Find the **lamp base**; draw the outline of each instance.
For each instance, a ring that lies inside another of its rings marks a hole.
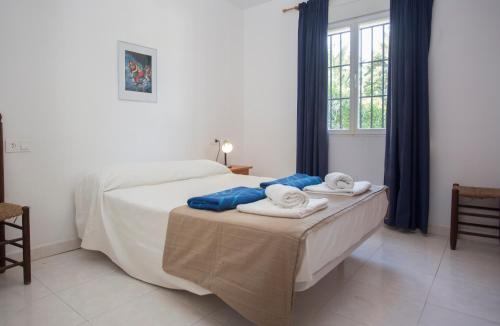
[[[227,153],[224,153],[224,165],[228,166],[227,165]]]

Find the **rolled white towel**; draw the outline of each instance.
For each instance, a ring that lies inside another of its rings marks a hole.
[[[272,202],[274,204],[282,208],[295,208],[307,206],[309,202],[309,196],[304,192],[295,187],[288,186],[279,184],[275,184],[267,187],[265,191],[266,195]]]
[[[338,172],[334,172],[325,176],[325,181],[326,185],[332,189],[352,189],[354,185],[354,179],[350,176],[346,174]]]

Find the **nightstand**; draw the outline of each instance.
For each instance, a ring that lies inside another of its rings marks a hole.
[[[249,175],[249,172],[251,168],[252,170],[252,166],[251,166],[232,165],[228,167],[231,171],[232,173],[237,174],[245,175]]]

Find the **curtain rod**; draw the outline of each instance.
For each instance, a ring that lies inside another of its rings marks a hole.
[[[288,13],[287,12],[295,10],[299,10],[299,6],[297,4],[296,6],[282,9],[283,14],[284,13]]]
[[[336,21],[330,22],[330,24],[336,24],[361,18],[368,16],[370,16],[389,12],[389,10],[382,10],[371,13],[362,15],[361,15],[340,20]],[[298,5],[291,7],[282,9],[282,12],[285,13],[295,10],[299,10],[299,5]]]

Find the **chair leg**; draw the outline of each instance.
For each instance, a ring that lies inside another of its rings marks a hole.
[[[5,256],[5,245],[0,245],[0,268],[5,267],[6,263]],[[0,242],[6,241],[5,240],[5,224],[2,222],[0,222]],[[5,271],[0,271],[0,273],[3,273]]]
[[[22,224],[23,249],[23,264],[24,280],[24,284],[31,284],[31,265],[30,242],[30,236],[29,207],[23,207]]]
[[[458,234],[458,207],[459,195],[458,184],[454,184],[453,187],[452,191],[451,210],[451,214],[450,237],[450,246],[452,250],[456,250],[456,246]]]

